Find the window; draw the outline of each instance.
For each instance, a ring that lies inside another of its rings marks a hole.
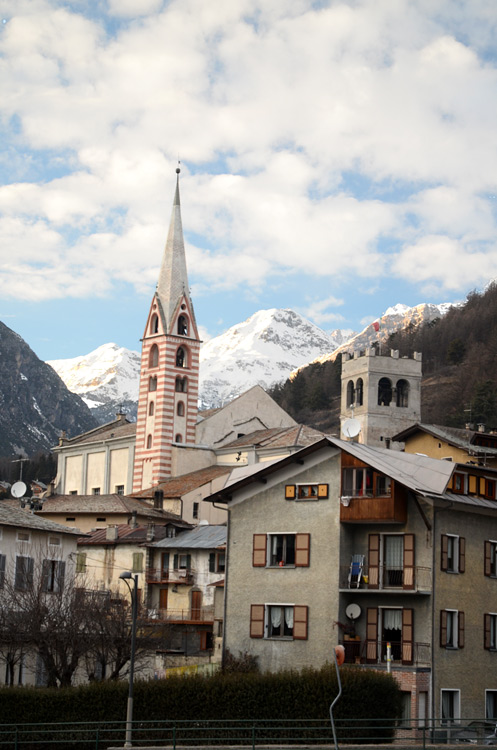
[[[454,493],[464,494],[465,490],[465,474],[455,472],[453,476],[452,488]]]
[[[285,485],[285,499],[290,500],[311,500],[328,499],[328,484],[303,484],[301,485]]]
[[[220,552],[214,552],[210,553],[209,558],[209,572],[224,573],[225,571],[225,552],[224,551]]]
[[[175,554],[173,560],[173,568],[176,570],[190,570],[191,566],[191,554]]]
[[[397,407],[408,407],[408,403],[409,385],[408,381],[402,379],[397,381],[396,388],[396,403]]]
[[[460,690],[451,690],[441,689],[441,714],[442,724],[446,725],[458,720],[460,717]]]
[[[308,567],[310,563],[310,534],[306,533],[288,533],[284,534],[253,534],[253,544],[252,563],[253,567]]]
[[[175,442],[178,443],[182,443],[183,441],[182,435],[178,433],[178,434],[175,435]]]
[[[25,591],[31,589],[33,584],[33,580],[34,562],[33,558],[25,556],[16,556],[15,579],[14,585],[17,590]]]
[[[497,614],[489,613],[484,613],[484,648],[488,650],[497,650]]]
[[[75,522],[75,517],[66,517],[66,522]],[[72,494],[71,492],[70,494]]]
[[[159,325],[158,316],[154,314],[151,319],[150,332],[153,334],[158,333],[159,329]]]
[[[453,610],[441,610],[440,615],[440,645],[448,649],[459,649],[464,647],[464,612]]]
[[[199,638],[200,650],[212,650],[213,646],[213,633],[210,631],[199,631]]]
[[[18,531],[17,534],[17,541],[23,543],[30,543],[30,536],[29,532],[24,532]]]
[[[487,540],[484,543],[484,572],[485,576],[496,578],[497,576],[497,541]]]
[[[179,347],[176,353],[176,366],[182,368],[187,367],[187,361],[185,349],[183,347]]]
[[[359,378],[356,383],[356,406],[362,406],[363,404],[363,382],[362,378]]]
[[[71,490],[69,493],[69,495],[76,495],[78,494],[77,490]]]
[[[62,591],[64,586],[65,568],[65,562],[45,559],[42,564],[42,592],[58,593]]]
[[[116,485],[115,490],[116,494],[120,495],[124,495],[124,491],[125,487],[124,485]]]
[[[178,392],[187,392],[188,388],[188,383],[187,378],[183,378],[177,377],[175,381],[175,391]]]
[[[342,496],[357,497],[366,496],[373,497],[373,469],[368,468],[344,468],[342,474]]]
[[[132,571],[134,573],[141,573],[143,570],[143,552],[133,552]]]
[[[497,720],[497,690],[485,690],[485,718],[495,721]]]
[[[152,399],[149,404],[148,414],[149,416],[153,416],[154,415],[155,407],[155,403]]]
[[[376,497],[387,496],[391,496],[391,478],[384,475],[378,474],[376,476],[376,489],[375,493]]]
[[[393,588],[398,587],[406,590],[415,589],[415,534],[378,534],[369,534],[368,543],[368,588],[372,589],[383,588]]]
[[[153,376],[149,378],[149,392],[155,392],[157,389],[157,376]]]
[[[494,480],[485,479],[485,486],[484,497],[487,499],[494,500],[496,497],[496,481]]]
[[[414,611],[410,608],[377,608],[373,607],[367,609],[366,618],[366,662],[371,664],[387,660],[387,644],[390,643],[392,659],[406,665],[412,664],[414,659]]]
[[[95,495],[100,495],[100,487],[96,487],[92,488],[92,494]]]
[[[4,588],[5,582],[6,559],[6,555],[2,554],[0,554],[0,588]]]
[[[184,403],[183,401],[179,401],[177,404],[177,415],[180,416],[184,416],[185,410]]]
[[[147,440],[146,445],[147,449],[151,449],[152,447],[152,436],[150,433],[147,437]]]
[[[178,319],[177,331],[179,335],[188,335],[188,321],[185,315],[180,315]]]
[[[454,535],[441,535],[441,570],[450,573],[465,573],[465,538]]]
[[[79,552],[77,553],[76,562],[76,573],[82,573],[86,572],[86,560],[87,554],[84,552]]]
[[[106,517],[97,517],[96,520],[98,522],[106,522]]]
[[[410,729],[411,727],[411,691],[401,691],[402,709],[402,715],[400,721],[400,726]]]
[[[305,640],[308,636],[308,607],[303,605],[281,604],[259,604],[251,605],[250,638],[264,638],[292,640]]]
[[[352,407],[354,404],[354,385],[352,380],[350,380],[347,384],[346,403],[347,407]]]
[[[199,515],[199,504],[198,502],[194,502],[193,505],[192,513],[192,517],[195,519],[198,519]]]
[[[384,377],[379,380],[378,387],[378,405],[383,406],[389,406],[391,402],[392,398],[392,385],[391,381],[387,378]]]
[[[159,364],[159,349],[157,345],[153,344],[150,350],[149,355],[149,366],[150,368],[157,367]]]

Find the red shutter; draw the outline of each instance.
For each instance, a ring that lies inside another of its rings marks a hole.
[[[448,567],[448,539],[447,535],[441,535],[441,571],[447,571]]]
[[[377,663],[378,647],[378,608],[368,608],[367,611],[366,636],[366,663]]]
[[[463,648],[465,644],[464,645],[465,627],[465,623],[464,612],[460,611],[458,613],[458,648]]]
[[[407,665],[413,663],[414,635],[413,627],[414,613],[414,609],[402,609],[402,663]]]
[[[490,614],[486,613],[484,615],[484,649],[490,649],[491,645],[491,618]]]
[[[264,613],[265,609],[264,605],[251,605],[250,626],[250,638],[264,638]]]
[[[306,533],[297,533],[295,540],[295,567],[308,567],[310,563],[310,534]]]
[[[301,605],[294,605],[294,618],[293,639],[307,640],[308,636],[308,607]]]
[[[370,534],[369,537],[368,564],[368,588],[375,589],[379,588],[379,564],[380,542],[380,534]]]
[[[459,537],[459,573],[465,573],[465,537]]]
[[[491,576],[491,549],[492,549],[490,541],[484,541],[484,576]]]
[[[254,567],[266,567],[266,561],[267,539],[266,534],[253,534],[253,561],[252,563]]]
[[[413,534],[404,534],[403,581],[403,589],[407,590],[411,590],[415,588],[415,538]]]
[[[440,646],[445,647],[447,646],[447,611],[441,609],[440,614]]]

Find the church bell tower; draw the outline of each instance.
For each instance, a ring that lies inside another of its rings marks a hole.
[[[180,168],[176,168],[176,187],[169,230],[156,290],[150,308],[142,341],[141,367],[133,480],[133,492],[153,486],[171,476],[172,446],[180,443],[194,444],[197,413],[199,358],[200,344],[188,282],[181,216],[179,185]]]

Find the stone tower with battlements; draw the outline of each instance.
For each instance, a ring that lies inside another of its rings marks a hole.
[[[170,225],[156,290],[152,300],[142,341],[142,351],[136,441],[133,477],[133,492],[155,485],[171,475],[172,444],[194,444],[197,409],[200,342],[189,290],[181,216],[178,167],[175,193]]]
[[[354,439],[369,446],[388,448],[392,436],[413,424],[421,420],[421,404],[420,399],[422,368],[421,353],[414,353],[413,358],[399,357],[398,350],[391,350],[387,356],[379,355],[375,348],[368,348],[364,353],[342,354],[341,392],[341,438],[348,439],[343,429],[346,420],[353,418],[359,422],[360,432]]]

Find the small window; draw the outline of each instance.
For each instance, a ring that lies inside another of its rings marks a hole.
[[[490,720],[497,721],[497,690],[485,690],[485,718]]]
[[[308,607],[303,605],[283,604],[251,604],[250,633],[250,638],[264,638],[292,640],[305,640],[308,636]]]
[[[141,573],[143,570],[143,553],[139,552],[133,553],[132,570],[133,573]]]
[[[226,559],[224,550],[221,552],[214,552],[210,553],[209,558],[209,572],[220,573],[225,573],[225,563]]]
[[[93,489],[92,487],[92,494],[95,495],[99,495],[101,494],[100,489],[102,488],[98,487],[94,487]]]
[[[441,535],[441,570],[450,573],[464,573],[465,569],[465,538],[454,535]]]
[[[116,485],[115,490],[116,494],[120,495],[124,495],[124,491],[125,487],[124,485]]]
[[[149,378],[149,392],[155,392],[157,389],[157,376],[153,376]]]
[[[180,416],[184,416],[185,410],[185,406],[183,401],[179,401],[177,404],[177,415]]]
[[[453,610],[441,610],[440,615],[440,645],[448,649],[457,649],[464,647],[464,612]]]
[[[484,544],[484,574],[488,577],[497,578],[497,542],[490,540],[486,540]]]
[[[496,500],[496,480],[485,479],[485,493],[484,495],[486,499],[492,500]]]
[[[492,650],[497,650],[497,614],[491,613],[485,613],[484,618],[484,645],[485,649]]]
[[[402,707],[402,715],[400,721],[400,725],[407,729],[411,728],[411,691],[401,691]]]
[[[269,534],[269,566],[295,566],[295,534]]]
[[[149,407],[148,412],[149,416],[153,416],[154,415],[155,407],[155,403],[152,399],[149,404]]]
[[[376,497],[387,497],[391,496],[391,478],[381,474],[376,474]]]
[[[296,496],[298,500],[311,500],[326,499],[328,496],[328,484],[303,484],[301,485],[297,485],[297,489]]]
[[[187,367],[187,361],[185,349],[183,347],[179,347],[176,353],[176,366],[182,368]]]
[[[29,532],[18,531],[17,534],[17,540],[20,542],[29,543],[30,541],[30,536]]]
[[[178,319],[178,322],[177,331],[179,335],[184,335],[184,336],[188,335],[188,320],[185,315],[180,315]]]
[[[409,384],[407,380],[402,379],[397,381],[396,388],[396,403],[397,407],[408,407]]]
[[[192,517],[195,519],[198,519],[199,515],[199,504],[198,502],[194,502],[193,505],[192,513]]]
[[[66,522],[74,522],[76,521],[75,517],[66,517]]]
[[[64,586],[65,568],[65,562],[45,559],[42,563],[42,591],[49,593],[58,593],[62,591]]]
[[[147,440],[146,445],[147,449],[151,449],[152,447],[152,436],[150,433],[147,437]]]
[[[150,350],[149,355],[149,367],[152,368],[157,367],[159,363],[159,349],[157,345],[153,344]]]
[[[175,442],[178,443],[182,443],[183,441],[182,435],[178,433],[175,437]]]
[[[76,573],[82,573],[86,572],[86,556],[87,556],[85,552],[79,552],[77,553],[76,562]]]
[[[363,382],[362,378],[359,378],[356,383],[356,396],[355,400],[356,402],[356,406],[362,406],[363,404]]]
[[[61,544],[61,540],[59,537],[49,536],[48,543],[53,546],[60,546]]]
[[[383,406],[389,406],[391,402],[392,398],[392,385],[391,381],[387,378],[384,377],[379,380],[378,387],[378,405]]]
[[[158,333],[159,329],[159,324],[158,315],[154,314],[151,319],[150,331],[153,335],[154,334]]]
[[[97,517],[96,520],[97,522],[101,522],[105,523],[106,521],[106,517]]]
[[[187,378],[183,378],[177,377],[175,383],[175,391],[178,392],[184,392],[186,393],[188,389],[188,383]]]
[[[2,554],[0,554],[0,589],[4,588],[5,582],[6,560],[6,555]]]
[[[69,493],[69,495],[76,495],[78,494],[77,490],[71,490]]]
[[[308,567],[310,563],[310,533],[283,533],[281,534],[253,534],[253,542],[252,563],[253,567]]]
[[[354,406],[354,385],[352,380],[350,380],[347,384],[346,403],[347,407],[351,407]]]
[[[293,638],[294,616],[294,606],[271,605],[268,608],[268,621],[267,625],[268,633],[268,638]]]
[[[454,493],[463,494],[465,491],[465,474],[455,472],[453,478],[452,486]]]
[[[460,690],[451,690],[441,689],[441,721],[442,725],[447,725],[459,720],[460,716]]]
[[[16,590],[25,591],[29,590],[33,587],[34,564],[33,558],[25,556],[16,556],[16,561],[14,585]]]

